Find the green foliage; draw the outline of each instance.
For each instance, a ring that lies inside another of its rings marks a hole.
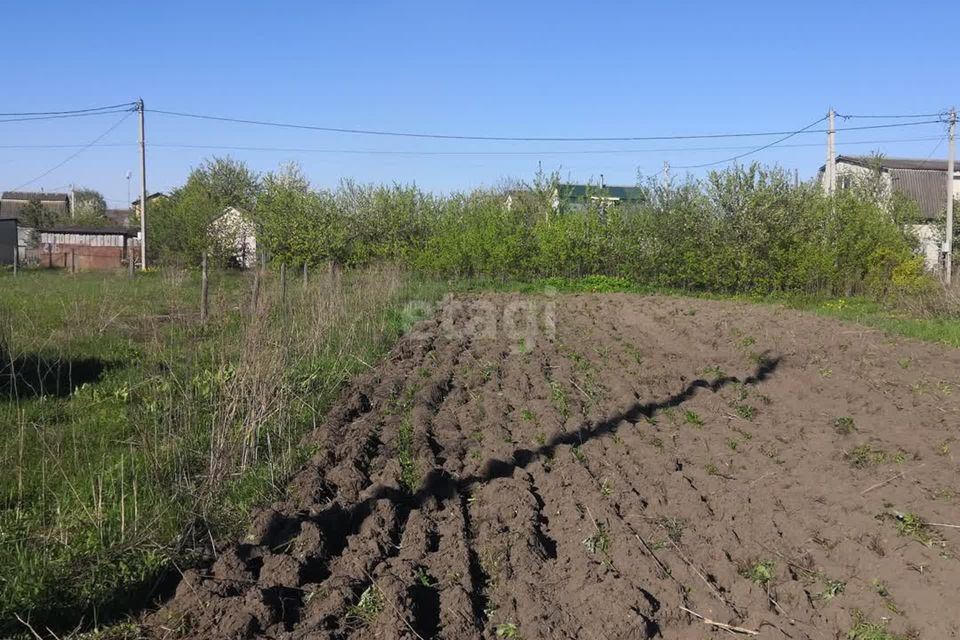
[[[34,228],[42,228],[54,226],[58,219],[57,214],[51,210],[44,207],[39,199],[32,199],[20,209],[19,215],[21,222],[26,226]]]
[[[198,265],[202,251],[210,251],[224,263],[227,259],[229,240],[213,232],[210,224],[223,214],[228,207],[233,207],[246,214],[251,214],[255,210],[260,187],[260,178],[242,163],[228,157],[206,160],[191,172],[185,185],[174,190],[166,197],[150,201],[147,212],[147,247],[153,261]]]
[[[878,623],[866,620],[861,612],[857,611],[854,615],[855,622],[853,627],[848,631],[847,636],[848,640],[907,640],[907,636],[905,636],[888,631],[886,622]]]
[[[349,609],[346,616],[348,621],[352,624],[358,626],[366,626],[373,622],[380,613],[384,610],[385,604],[383,595],[377,586],[373,584],[363,591],[358,602]]]
[[[74,221],[81,220],[85,222],[105,224],[107,221],[105,214],[107,208],[105,199],[101,193],[91,188],[82,188],[74,191],[73,200],[73,215]]]
[[[775,566],[773,562],[769,560],[758,560],[740,571],[741,575],[758,585],[765,586],[769,584],[774,576],[774,570]]]
[[[345,181],[333,190],[313,190],[297,165],[287,165],[260,178],[230,158],[209,160],[192,172],[186,184],[154,207],[152,251],[162,257],[195,258],[199,251],[210,248],[209,223],[229,205],[247,212],[255,222],[260,245],[276,259],[292,264],[315,264],[326,261],[356,266],[378,260],[402,261],[424,272],[449,277],[508,279],[577,278],[583,290],[614,291],[643,286],[723,293],[824,293],[844,295],[902,296],[930,292],[931,280],[913,251],[917,242],[904,224],[916,221],[916,207],[897,197],[882,197],[871,180],[828,198],[815,183],[793,187],[791,175],[755,164],[711,172],[706,178],[665,185],[651,180],[639,185],[637,199],[612,205],[589,199],[574,201],[554,197],[558,176],[538,174],[532,184],[509,190],[487,190],[436,197],[413,186],[374,186]]]

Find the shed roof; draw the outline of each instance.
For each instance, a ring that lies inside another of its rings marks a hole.
[[[124,227],[101,227],[97,228],[85,227],[65,227],[42,228],[37,231],[41,233],[62,234],[93,235],[121,235],[129,237],[133,237],[137,236],[137,230]]]
[[[835,159],[839,163],[844,162],[870,168],[877,166],[884,170],[901,169],[945,172],[947,168],[947,160],[904,158],[894,158],[882,156],[852,156],[840,155]],[[960,162],[954,169],[960,172]]]

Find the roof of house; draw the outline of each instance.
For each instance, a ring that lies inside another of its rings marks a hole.
[[[5,200],[20,200],[24,201],[39,200],[42,202],[60,201],[69,202],[69,195],[65,193],[43,192],[24,192],[11,191],[0,194],[0,199]]]
[[[121,235],[129,237],[134,237],[138,234],[137,230],[124,227],[100,227],[96,228],[88,227],[76,227],[62,226],[64,227],[42,228],[36,230],[41,233],[62,234],[91,235]]]
[[[147,195],[147,200],[149,201],[161,197],[165,196],[166,194],[162,192],[155,192]],[[135,206],[140,203],[140,198],[136,198],[131,204]]]
[[[575,184],[566,184],[562,183],[558,185],[558,191],[561,197],[572,199],[580,199],[585,198],[589,195],[593,197],[599,197],[622,200],[638,200],[642,198],[643,191],[640,187],[617,186],[606,185],[602,186],[597,185]]]
[[[901,158],[891,158],[880,156],[849,156],[839,155],[836,159],[838,163],[846,163],[872,169],[877,167],[890,176],[892,188],[916,202],[923,218],[929,221],[938,218],[945,208],[946,198],[946,184],[945,175],[948,161],[940,160]],[[955,168],[960,172],[960,164]]]
[[[884,170],[898,169],[907,170],[939,171],[944,173],[947,169],[947,160],[941,160],[906,158],[895,158],[880,156],[854,156],[838,155],[836,159],[838,163],[844,162],[870,168],[877,166]],[[955,170],[960,171],[960,163],[956,163]]]
[[[933,220],[939,217],[940,213],[945,210],[947,197],[945,171],[929,170],[889,169],[888,172],[891,178],[892,188],[910,198],[916,202],[923,217],[928,220]]]

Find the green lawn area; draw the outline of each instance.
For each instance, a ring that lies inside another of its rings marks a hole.
[[[117,274],[70,274],[42,271],[0,275],[0,479],[0,637],[25,631],[14,615],[63,630],[83,619],[87,625],[139,604],[175,563],[187,565],[209,539],[234,535],[245,526],[250,509],[276,495],[284,477],[304,459],[299,437],[322,417],[343,383],[385,353],[410,321],[402,309],[408,299],[436,299],[441,288],[390,268],[348,272],[337,278],[317,277],[306,286],[291,278],[284,304],[275,272],[263,279],[258,316],[250,318],[252,275],[221,271],[211,275],[209,323],[199,323],[199,274],[167,270],[130,277]]]

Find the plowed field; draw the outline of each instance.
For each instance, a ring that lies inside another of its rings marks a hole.
[[[772,307],[683,299],[611,294],[549,297],[505,294],[455,297],[403,339],[387,359],[352,384],[328,419],[309,437],[316,453],[290,483],[285,500],[257,514],[247,538],[219,549],[211,565],[187,571],[173,598],[145,621],[152,635],[170,638],[583,638],[587,639],[748,637],[834,639],[875,626],[906,637],[960,638],[960,529],[940,525],[960,523],[960,350],[891,337],[859,326]]]

